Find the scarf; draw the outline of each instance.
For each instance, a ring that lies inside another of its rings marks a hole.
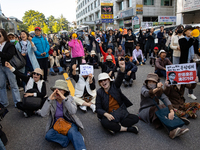
[[[28,41],[21,41],[22,45],[21,43],[22,49],[21,53],[23,54],[27,54],[27,47]]]
[[[34,85],[34,80],[31,76],[25,88],[25,92],[33,88]],[[41,92],[43,81],[44,83],[44,80],[40,80],[37,82],[35,82],[37,85],[37,89],[38,87],[39,92]]]

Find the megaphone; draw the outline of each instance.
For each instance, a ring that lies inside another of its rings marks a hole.
[[[191,33],[192,36],[194,37],[198,37],[199,35],[199,30],[198,29],[194,29]]]

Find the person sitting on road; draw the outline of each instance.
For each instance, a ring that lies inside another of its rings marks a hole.
[[[158,47],[154,47],[154,49],[152,53],[151,52],[150,60],[150,64],[153,66],[151,67],[155,67],[155,63],[157,58],[159,58],[158,55],[159,50]]]
[[[83,129],[83,127],[82,123],[78,117],[76,115],[77,107],[75,102],[74,101],[72,96],[71,96],[69,91],[67,82],[63,80],[57,80],[54,86],[50,89],[54,91],[53,92],[44,104],[44,105],[40,111],[37,113],[43,117],[45,117],[49,115],[49,120],[46,127],[46,134],[45,139],[50,142],[55,142],[59,144],[64,148],[68,146],[69,142],[71,141],[73,145],[76,150],[82,150],[86,149],[82,134],[77,130],[80,129],[78,128]],[[60,120],[63,120],[64,118],[65,122],[71,123],[71,127],[67,133],[66,135],[59,133],[54,128],[55,123]]]
[[[187,118],[192,118],[196,119],[197,118],[197,114],[196,113],[200,108],[200,103],[196,102],[184,102],[187,100],[184,98],[184,94],[185,88],[190,89],[194,89],[196,87],[196,83],[188,84],[184,84],[170,85],[168,80],[167,82],[166,80],[165,85],[164,92],[168,97],[172,104],[173,105],[175,114],[179,117],[187,124],[191,123],[190,122]],[[197,76],[195,81],[198,82],[198,78]]]
[[[93,69],[98,69],[99,67],[98,61],[99,63],[98,57],[93,49],[90,54],[90,56],[89,54],[87,60],[88,58],[88,64],[93,66],[95,68]],[[87,62],[87,61],[86,60],[86,62]]]
[[[65,54],[63,61],[64,67],[67,73],[68,73],[70,69],[71,61],[70,51],[66,50],[65,51],[64,55]]]
[[[138,116],[131,114],[127,111],[127,107],[130,107],[132,104],[129,100],[121,91],[120,87],[122,83],[125,73],[125,62],[123,61],[119,61],[120,70],[119,70],[117,78],[116,78],[114,82],[109,76],[107,73],[103,73],[99,74],[98,79],[99,85],[102,87],[97,91],[96,104],[96,110],[99,120],[100,118],[101,123],[104,128],[109,130],[112,133],[123,131],[131,132],[137,134],[139,129],[135,126],[132,126],[137,123],[139,120]]]
[[[138,65],[142,65],[145,64],[146,60],[143,56],[142,50],[140,48],[140,44],[138,44],[137,43],[136,48],[133,52],[132,57],[133,55],[133,63]]]
[[[111,79],[115,79],[114,71],[115,73],[117,69],[117,68],[113,62],[112,61],[112,56],[110,55],[109,54],[106,58],[106,62],[101,63],[103,62],[101,62],[103,58],[102,56],[100,63],[99,61],[99,65],[101,66],[102,70],[102,72],[108,73],[108,75],[109,75]]]
[[[87,107],[90,107],[95,114],[96,108],[95,104],[96,94],[96,89],[94,76],[92,74],[86,75],[76,75],[76,65],[75,63],[72,67],[73,70],[72,73],[73,76],[72,76],[76,83],[75,86],[75,93],[74,97],[73,97],[76,103],[83,112],[87,112]]]
[[[112,57],[113,62],[116,66],[115,58],[113,54],[112,53],[112,48],[110,47],[107,48],[107,53],[104,52],[102,48],[102,44],[101,43],[99,44],[100,50],[101,52],[104,57],[104,62],[106,62],[106,57],[109,55],[113,56]]]
[[[155,66],[155,73],[160,77],[164,76],[166,79],[166,65],[172,65],[171,61],[167,58],[166,59],[166,54],[165,50],[161,50],[159,53],[159,57],[160,58],[156,59]]]
[[[60,54],[60,50],[58,50],[58,55],[57,57],[57,53],[54,49],[53,55],[51,56],[49,56],[50,64],[50,74],[53,76],[57,75],[56,71],[58,70],[60,72],[57,74],[61,75],[64,73],[63,69],[60,65],[60,60],[62,59],[62,55]]]
[[[115,59],[116,63],[116,66],[119,67],[119,66],[118,62],[121,61],[119,60],[125,56],[125,51],[123,50],[121,45],[119,45],[118,48],[119,49],[115,51],[115,55],[116,55]]]
[[[125,74],[123,82],[125,87],[129,86],[127,85],[132,86],[133,82],[133,80],[137,79],[136,78],[136,74],[134,73],[136,73],[138,68],[137,67],[135,64],[130,61],[130,55],[127,54],[125,57],[125,65],[126,63],[125,70]]]
[[[159,104],[159,98],[160,98],[165,102],[168,107],[170,111],[169,115],[168,113],[168,118],[171,120],[175,119],[174,118],[174,112],[173,107],[167,96],[163,93],[163,89],[162,88],[163,85],[160,81],[159,83],[159,78],[157,74],[153,73],[149,73],[147,76],[147,78],[144,83],[141,90],[141,99],[139,112],[139,116],[141,119],[142,120],[147,123],[151,123],[157,128],[161,127],[163,125],[159,119],[156,115],[155,112],[158,110],[155,104],[155,103],[156,102],[161,109],[167,107],[163,104]],[[169,137],[172,139],[183,134],[189,130],[188,128],[184,129],[182,129],[179,127],[176,128],[176,129],[169,131]],[[154,102],[154,98],[156,95],[155,101],[155,102]]]
[[[11,72],[12,72],[23,81],[26,83],[24,97],[38,97],[42,99],[40,108],[35,109],[34,107],[33,109],[27,108],[24,106],[23,102],[19,102],[16,104],[17,108],[23,111],[25,117],[29,117],[33,115],[35,111],[36,111],[42,107],[46,99],[46,86],[45,82],[42,78],[43,74],[43,72],[40,68],[36,68],[32,73],[31,76],[27,76],[23,74],[10,65],[10,63],[9,62],[5,62],[5,66],[9,68]]]

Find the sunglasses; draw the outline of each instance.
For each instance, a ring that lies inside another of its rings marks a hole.
[[[108,79],[103,79],[105,80],[100,80],[99,83],[103,82],[101,81],[106,81]]]
[[[2,37],[1,33],[0,35],[0,39]]]
[[[34,71],[33,75],[41,76],[40,75],[42,74],[36,73]]]

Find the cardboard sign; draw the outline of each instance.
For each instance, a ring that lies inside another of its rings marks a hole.
[[[93,66],[89,65],[80,65],[80,74],[82,75],[86,75],[93,74],[94,70],[93,71]]]
[[[186,64],[182,64],[168,65],[166,66],[167,80],[168,80],[170,85],[182,84],[186,84],[197,83],[195,82],[196,76],[196,63],[188,63]]]

